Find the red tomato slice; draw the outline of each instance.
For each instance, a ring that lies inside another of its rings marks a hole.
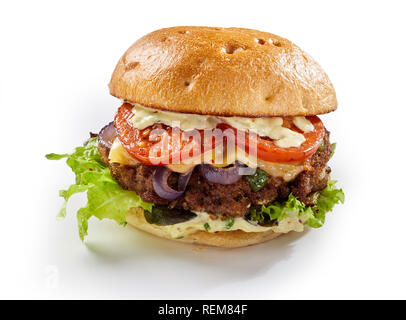
[[[204,139],[204,130],[195,130],[191,132],[184,132],[178,128],[174,128],[160,124],[156,124],[150,127],[143,129],[134,128],[131,122],[133,116],[132,105],[125,103],[119,108],[115,117],[114,124],[121,142],[123,146],[131,156],[143,163],[157,165],[182,163],[182,159],[190,159],[200,156],[202,152],[211,150],[225,140]],[[306,139],[300,147],[282,148],[277,146],[271,139],[263,138],[256,136],[257,140],[257,157],[266,161],[288,163],[297,162],[301,162],[308,158],[316,152],[323,139],[325,130],[321,120],[316,116],[311,116],[306,118],[314,124],[314,130],[308,133],[304,133],[294,126],[293,122],[288,118],[284,118],[284,126],[303,134]],[[240,145],[236,136],[236,144],[247,152],[249,152],[254,143],[250,142],[249,135],[245,133],[241,133],[245,138],[245,146]],[[216,127],[224,132],[224,130],[231,128],[236,134],[238,130],[226,124],[222,123]]]
[[[195,158],[200,156],[203,150],[207,151],[212,149],[213,141],[204,142],[204,130],[196,130],[185,132],[178,128],[174,128],[160,124],[156,124],[150,127],[143,129],[137,129],[132,125],[131,120],[133,116],[132,105],[125,103],[119,108],[114,120],[114,124],[119,138],[123,146],[130,155],[143,163],[156,165],[171,164],[179,164],[182,160]]]
[[[313,155],[317,150],[323,140],[325,132],[324,126],[320,119],[316,116],[305,117],[314,125],[314,130],[306,133],[295,127],[293,123],[289,118],[285,118],[283,126],[303,134],[306,140],[298,147],[283,148],[276,145],[272,140],[256,136],[257,140],[257,157],[265,161],[273,162],[286,163],[302,162]],[[249,152],[251,146],[255,145],[246,134],[245,151]]]

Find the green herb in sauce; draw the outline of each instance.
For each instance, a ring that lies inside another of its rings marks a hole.
[[[224,227],[228,230],[231,229],[234,224],[234,219],[232,218],[227,218],[226,221],[226,227]]]

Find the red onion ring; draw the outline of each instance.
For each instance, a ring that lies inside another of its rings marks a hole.
[[[178,199],[185,191],[187,185],[190,179],[193,169],[185,173],[179,175],[178,185],[179,191],[172,189],[168,184],[168,177],[170,176],[171,172],[169,169],[163,166],[159,166],[155,171],[153,177],[153,187],[155,191],[161,198],[172,201]]]
[[[224,168],[215,167],[211,165],[207,164],[203,164],[199,166],[200,171],[203,176],[210,182],[225,185],[231,184],[236,182],[240,180],[242,176],[239,174],[239,170],[242,166],[238,163],[234,163],[232,167]]]
[[[178,184],[178,189],[181,190],[185,191],[189,181],[193,172],[194,168],[192,168],[192,169],[185,173],[183,173],[179,175]]]
[[[103,146],[110,149],[114,141],[117,136],[117,134],[116,130],[114,126],[114,122],[110,122],[110,123],[102,128],[99,133],[98,138],[98,142]]]

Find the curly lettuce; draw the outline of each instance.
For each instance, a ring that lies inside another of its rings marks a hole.
[[[99,219],[111,219],[122,225],[126,225],[126,213],[130,208],[139,207],[151,212],[153,204],[142,201],[139,195],[132,191],[124,190],[113,178],[107,165],[102,162],[97,149],[97,138],[92,138],[82,147],[77,147],[71,154],[47,154],[46,158],[52,160],[58,160],[66,158],[66,163],[76,175],[76,182],[67,189],[59,191],[60,196],[64,198],[64,203],[57,217],[64,218],[66,215],[66,207],[70,197],[74,194],[82,192],[87,192],[87,204],[78,210],[77,215],[79,234],[82,241],[87,234],[88,228],[88,220],[93,216]]]
[[[251,209],[248,218],[261,224],[266,223],[278,222],[291,215],[294,214],[302,218],[305,224],[313,228],[318,228],[324,225],[326,213],[332,210],[335,205],[339,203],[344,203],[345,196],[342,189],[338,189],[335,185],[336,181],[330,180],[330,178],[327,185],[319,194],[315,205],[311,206],[307,206],[296,198],[291,193],[285,202],[274,202],[270,205],[265,206],[265,205]]]

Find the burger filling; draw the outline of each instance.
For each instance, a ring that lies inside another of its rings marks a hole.
[[[323,225],[326,212],[330,211],[335,204],[344,201],[344,195],[341,189],[337,189],[329,178],[331,170],[327,163],[334,151],[334,145],[329,142],[329,133],[317,117],[288,117],[254,118],[205,116],[161,111],[125,103],[119,108],[114,121],[95,135],[82,147],[78,147],[73,153],[61,155],[54,154],[46,155],[50,159],[67,158],[67,163],[76,175],[76,183],[60,194],[66,201],[59,215],[65,216],[67,200],[75,193],[87,191],[88,205],[78,211],[79,233],[82,240],[87,233],[88,221],[93,215],[100,219],[109,218],[125,225],[128,215],[135,214],[133,208],[142,208],[146,222],[164,231],[173,238],[181,238],[197,231],[215,232],[241,230],[247,232],[258,232],[273,231],[279,233],[294,231],[303,231],[304,226],[319,227]],[[227,141],[227,153],[223,143],[231,133],[236,137],[231,144]],[[208,129],[221,134],[221,139],[211,136],[207,139]]]
[[[199,169],[194,167],[187,187],[183,195],[173,201],[162,198],[155,191],[153,182],[156,166],[141,163],[127,164],[125,160],[121,163],[112,161],[108,158],[111,150],[100,144],[98,148],[103,162],[109,166],[111,174],[123,189],[135,191],[143,201],[188,210],[208,213],[225,216],[245,216],[256,206],[270,203],[276,200],[288,199],[290,192],[299,200],[307,205],[314,205],[316,198],[314,194],[326,188],[329,174],[331,170],[327,163],[331,154],[331,149],[328,132],[326,132],[323,142],[324,147],[319,149],[306,164],[306,170],[302,164],[292,170],[288,179],[282,170],[275,169],[275,175],[265,172],[262,168],[257,168],[254,174],[244,176],[235,183],[227,184],[214,183],[207,180]],[[172,172],[168,179],[170,185],[175,189],[180,173]],[[126,159],[127,155],[121,158]]]

